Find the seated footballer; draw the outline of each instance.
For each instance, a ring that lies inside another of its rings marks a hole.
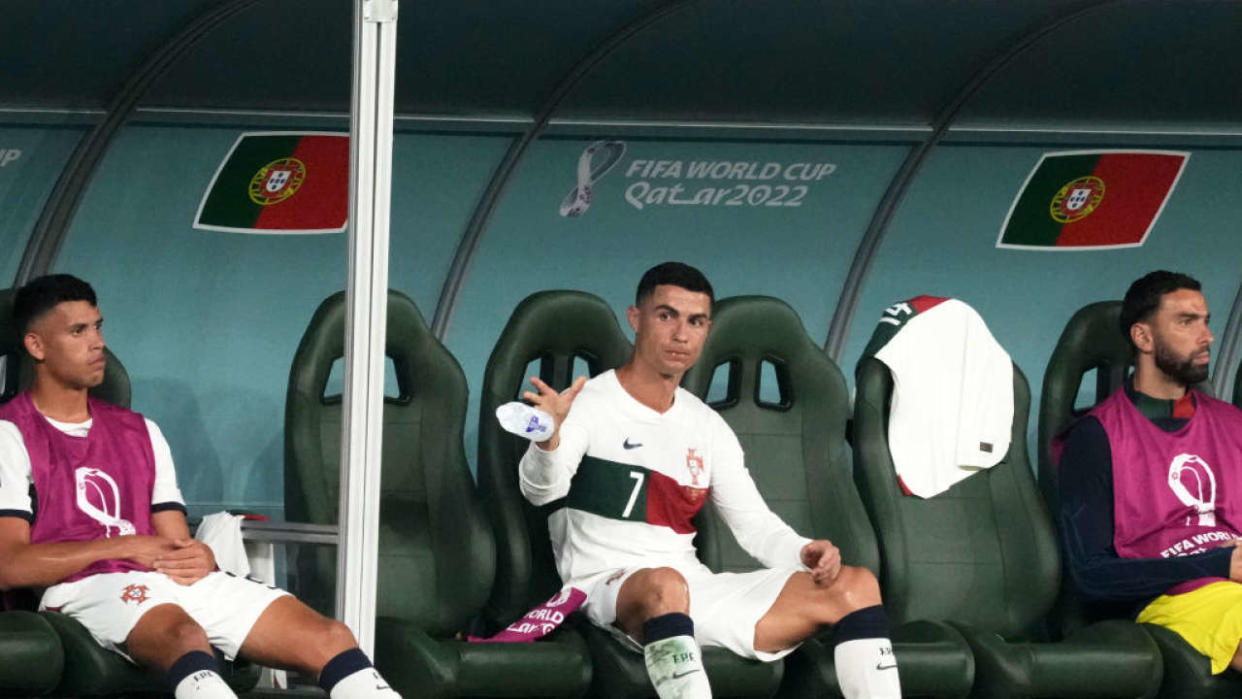
[[[744,465],[742,447],[722,417],[678,384],[699,356],[711,325],[713,287],[696,268],[670,261],[645,272],[626,316],[636,336],[633,354],[625,365],[587,381],[583,376],[561,394],[537,378],[530,379],[539,393],[525,392],[524,398],[554,418],[556,427],[550,439],[530,446],[519,465],[521,491],[536,506],[565,500],[548,520],[558,571],[564,583],[587,592],[583,610],[593,623],[616,632],[627,642],[641,643],[648,673],[661,699],[697,699],[711,696],[698,645],[720,646],[744,657],[773,662],[827,625],[833,626],[835,668],[844,697],[900,697],[899,681],[876,577],[865,568],[842,565],[839,551],[830,541],[801,538],[766,506]],[[709,498],[744,549],[768,568],[751,572],[713,574],[695,557],[693,516]]]
[[[101,316],[93,288],[69,274],[38,277],[17,291],[13,318],[36,369],[32,386],[0,408],[0,588],[45,587],[39,607],[64,613],[80,622],[100,644],[141,665],[164,672],[177,699],[222,699],[235,696],[218,673],[212,646],[229,658],[240,656],[266,666],[294,669],[315,677],[332,699],[393,699],[398,696],[378,675],[346,626],[320,615],[286,592],[217,570],[212,549],[190,537],[183,501],[177,485],[170,448],[156,425],[135,412],[88,397],[88,390],[103,382],[106,362]]]

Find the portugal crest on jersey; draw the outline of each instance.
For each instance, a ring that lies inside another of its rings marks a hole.
[[[149,587],[145,585],[130,584],[124,588],[120,597],[121,600],[126,603],[133,602],[140,604],[148,600]]]
[[[1070,181],[1057,191],[1050,204],[1050,212],[1053,219],[1060,223],[1070,223],[1083,219],[1094,211],[1104,199],[1105,181],[1098,176],[1083,176]]]
[[[286,157],[271,161],[258,170],[249,182],[249,196],[253,202],[265,206],[276,204],[289,198],[299,189],[305,179],[307,170],[305,164],[297,158]]]
[[[696,454],[697,449],[689,448],[686,458],[686,465],[689,472],[694,486],[701,486],[699,478],[704,469],[704,464],[702,456]]]

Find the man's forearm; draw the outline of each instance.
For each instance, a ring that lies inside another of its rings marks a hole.
[[[0,554],[0,589],[52,585],[84,569],[93,563],[103,560],[127,557],[127,537],[116,537],[84,542],[65,542],[15,545]]]

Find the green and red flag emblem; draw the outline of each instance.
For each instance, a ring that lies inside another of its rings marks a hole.
[[[348,217],[349,139],[347,135],[322,133],[242,133],[221,163],[201,202],[194,224],[195,228],[227,232],[280,234],[341,232],[345,229]]]
[[[1154,151],[1075,151],[1043,154],[1013,202],[997,243],[998,248],[1036,249],[1103,249],[1141,246],[1172,192],[1190,155],[1186,152]]]

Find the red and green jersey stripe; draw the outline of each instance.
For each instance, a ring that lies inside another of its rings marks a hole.
[[[1145,151],[1093,151],[1044,154],[1015,199],[996,246],[1003,248],[1045,249],[1134,247],[1142,245],[1179,178],[1190,154],[1182,152]]]
[[[669,528],[680,534],[695,533],[695,529],[691,521],[706,500],[708,489],[683,486],[671,477],[644,467],[587,456],[582,460],[572,480],[569,492],[564,504],[569,507],[612,519],[635,521]]]
[[[241,135],[219,168],[201,203],[194,227],[211,230],[257,233],[323,233],[344,231],[348,214],[349,136],[337,134],[273,133],[247,133]]]

